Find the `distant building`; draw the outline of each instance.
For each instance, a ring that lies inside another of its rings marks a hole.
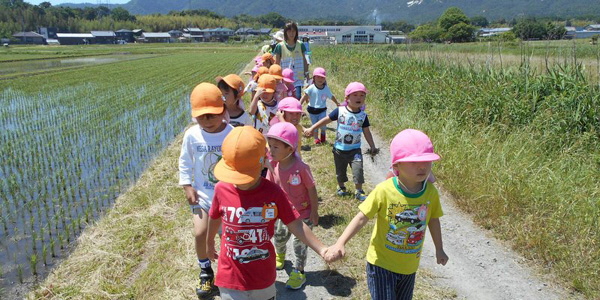
[[[93,35],[90,33],[57,33],[57,38],[60,44],[63,45],[72,45],[91,44],[95,43],[95,39]]]
[[[331,26],[309,25],[302,25],[298,27],[298,31],[299,35],[303,35],[304,33],[315,32],[327,32],[330,36],[336,33],[344,32],[358,28],[362,28],[366,30],[374,31],[378,32],[382,31],[382,25],[377,25],[343,26]]]
[[[406,35],[388,35],[388,39],[389,43],[394,44],[403,44],[407,43],[408,40]]]
[[[575,38],[576,31],[577,31],[576,27],[568,26],[566,26],[565,29],[565,34],[563,38],[566,39],[571,39]]]
[[[596,35],[600,36],[600,30],[596,31],[588,30],[584,30],[582,31],[576,31],[574,37],[577,39],[584,39],[591,38]]]
[[[18,43],[23,44],[37,44],[42,45],[46,43],[45,40],[44,36],[41,35],[35,32],[19,32],[12,35],[14,39],[18,40]]]
[[[139,41],[147,43],[171,43],[173,40],[171,36],[168,32],[144,32],[138,40]]]
[[[95,43],[100,44],[115,44],[116,42],[116,36],[115,32],[111,31],[91,31],[92,36],[93,35],[95,39]]]
[[[372,30],[373,26],[366,26],[364,27],[356,27],[344,31],[336,32],[332,34],[334,36],[337,43],[350,44],[382,44],[387,42],[387,35],[379,30],[379,31]]]
[[[254,36],[263,35],[269,35],[272,29],[270,28],[264,28],[256,29],[247,27],[243,27],[235,31],[235,35],[256,35]]]
[[[502,28],[480,28],[477,34],[480,37],[489,37],[499,35],[508,32],[512,30],[512,28],[506,27]]]
[[[583,29],[586,31],[600,31],[600,24],[592,24],[587,26]]]
[[[43,38],[50,39],[55,39],[57,38],[56,33],[57,35],[57,28],[53,27],[38,27],[38,33],[45,37]]]
[[[116,37],[117,41],[124,41],[128,43],[131,43],[135,41],[134,34],[132,30],[125,29],[121,29],[119,30],[114,32]]]
[[[224,42],[228,41],[229,37],[233,36],[235,32],[231,29],[227,28],[214,28],[210,29],[206,28],[208,29],[202,29],[202,34],[204,38],[204,41],[223,42]]]
[[[198,28],[185,28],[184,27],[182,36],[186,39],[192,42],[203,42],[205,41],[205,37],[202,29]]]

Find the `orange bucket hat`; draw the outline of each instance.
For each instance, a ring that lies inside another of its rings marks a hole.
[[[216,77],[215,80],[218,84],[222,79],[230,88],[237,90],[238,94],[238,98],[244,95],[244,90],[245,84],[241,78],[238,75],[234,74],[230,74],[224,77]]]
[[[274,64],[270,66],[269,70],[269,74],[273,76],[278,80],[279,80],[283,79],[282,68],[281,66],[277,64]]]
[[[259,177],[262,169],[266,153],[266,141],[262,133],[250,126],[236,127],[227,135],[222,144],[222,158],[217,164],[214,169],[214,174],[218,180],[229,183],[236,184],[247,184]]]
[[[269,72],[269,68],[262,66],[260,67],[259,67],[257,72],[254,77],[254,80],[258,82],[258,79],[264,74],[268,74]]]
[[[275,92],[276,87],[277,83],[275,77],[269,74],[264,74],[259,78],[258,83],[258,87],[263,88],[266,92],[271,93]]]
[[[196,86],[193,90],[190,96],[191,112],[192,117],[196,118],[197,117],[206,114],[219,114],[223,113],[224,109],[224,102],[222,93],[216,85],[209,83],[203,82]]]

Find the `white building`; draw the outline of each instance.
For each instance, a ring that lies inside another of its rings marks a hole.
[[[382,27],[379,25],[347,26],[332,26],[304,25],[302,26],[298,26],[299,37],[306,36],[316,40],[317,39],[321,40],[323,44],[329,43],[330,40],[336,43],[360,43],[364,44],[383,43],[387,43],[387,34],[382,31]]]

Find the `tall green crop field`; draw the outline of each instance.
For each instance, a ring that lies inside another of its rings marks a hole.
[[[388,141],[403,128],[414,128],[426,131],[442,158],[435,167],[440,183],[454,196],[463,210],[471,213],[480,225],[493,231],[495,235],[510,242],[514,248],[546,272],[551,272],[567,285],[593,299],[600,298],[600,278],[596,275],[600,267],[600,181],[600,88],[586,74],[584,65],[573,60],[551,64],[543,73],[529,67],[525,56],[519,64],[498,66],[472,63],[467,53],[457,58],[462,64],[430,51],[406,53],[406,46],[391,47],[387,46],[353,47],[338,46],[313,49],[314,67],[323,66],[338,86],[343,86],[353,81],[362,81],[368,89],[367,106],[372,127]],[[333,94],[343,95],[342,89]]]

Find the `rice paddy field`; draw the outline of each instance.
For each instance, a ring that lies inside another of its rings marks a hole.
[[[132,186],[156,155],[181,132],[189,122],[189,93],[194,86],[203,81],[213,82],[216,76],[239,71],[255,54],[255,50],[243,47],[179,45],[138,45],[127,47],[93,46],[87,47],[13,47],[0,50],[0,211],[0,293],[24,287],[42,278],[55,263],[68,254],[69,247],[83,229],[109,209],[118,195]]]

